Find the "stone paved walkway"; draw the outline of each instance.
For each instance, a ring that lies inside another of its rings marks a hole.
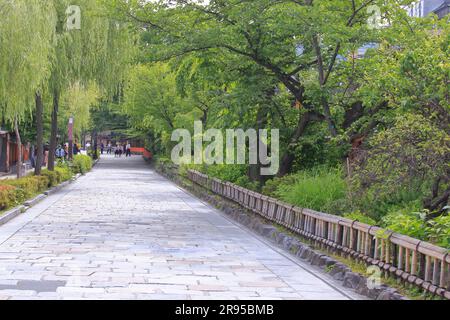
[[[290,258],[211,208],[155,173],[138,156],[127,160],[105,157],[93,171],[65,189],[49,197],[26,213],[0,228],[0,299],[245,299],[349,299],[345,295]]]

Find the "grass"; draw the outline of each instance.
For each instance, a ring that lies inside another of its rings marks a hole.
[[[346,198],[346,183],[343,177],[341,170],[337,169],[323,168],[308,171],[304,171],[295,175],[295,179],[293,184],[280,184],[275,192],[278,197],[284,201],[305,208],[313,209],[318,211],[329,212],[334,210],[336,202],[341,201]]]

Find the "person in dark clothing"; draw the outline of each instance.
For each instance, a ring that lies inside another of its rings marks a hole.
[[[33,144],[30,158],[30,161],[33,169],[34,168],[36,167],[36,165],[37,149]]]
[[[73,148],[73,153],[74,155],[78,155],[80,152],[80,151],[77,144],[78,143],[74,143]]]
[[[130,157],[132,156],[131,151],[131,144],[128,142],[127,142],[125,147],[126,149],[126,157]]]

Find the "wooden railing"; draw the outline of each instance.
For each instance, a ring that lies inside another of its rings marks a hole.
[[[343,253],[348,257],[362,261],[370,265],[376,265],[387,274],[410,284],[420,287],[433,294],[450,299],[450,261],[449,250],[406,236],[345,218],[294,206],[236,185],[213,178],[194,170],[188,170],[188,178],[197,184],[213,192],[237,203],[249,210],[294,232],[313,241],[318,245],[324,248]]]

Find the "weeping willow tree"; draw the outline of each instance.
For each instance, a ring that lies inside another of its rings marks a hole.
[[[61,119],[60,124],[66,124],[72,116],[74,119],[74,123],[73,132],[74,136],[80,138],[84,132],[86,132],[90,127],[91,121],[90,114],[92,107],[97,106],[100,96],[100,92],[97,84],[93,82],[86,86],[78,82],[76,82],[70,86],[62,97],[62,107],[60,118]]]
[[[53,0],[0,0],[0,105],[2,109],[3,119],[14,127],[18,146],[17,174],[19,178],[22,174],[22,146],[19,126],[32,111],[35,94],[41,92],[44,84],[49,76],[49,56],[52,50],[52,37],[56,20],[54,13]]]
[[[58,118],[61,95],[75,84],[87,88],[92,81],[97,83],[101,95],[107,99],[120,91],[120,79],[130,55],[131,39],[127,26],[115,21],[105,13],[106,9],[103,2],[99,0],[80,0],[74,1],[54,0],[58,18],[58,22],[56,30],[55,53],[52,59],[52,72],[49,83],[49,89],[52,94],[53,99],[52,122],[50,144],[50,150],[56,150],[58,127]],[[79,8],[79,16],[73,19],[79,19],[79,28],[72,29],[68,27],[68,19],[72,19],[70,8]],[[50,171],[54,169],[54,153],[50,152],[48,167]]]

